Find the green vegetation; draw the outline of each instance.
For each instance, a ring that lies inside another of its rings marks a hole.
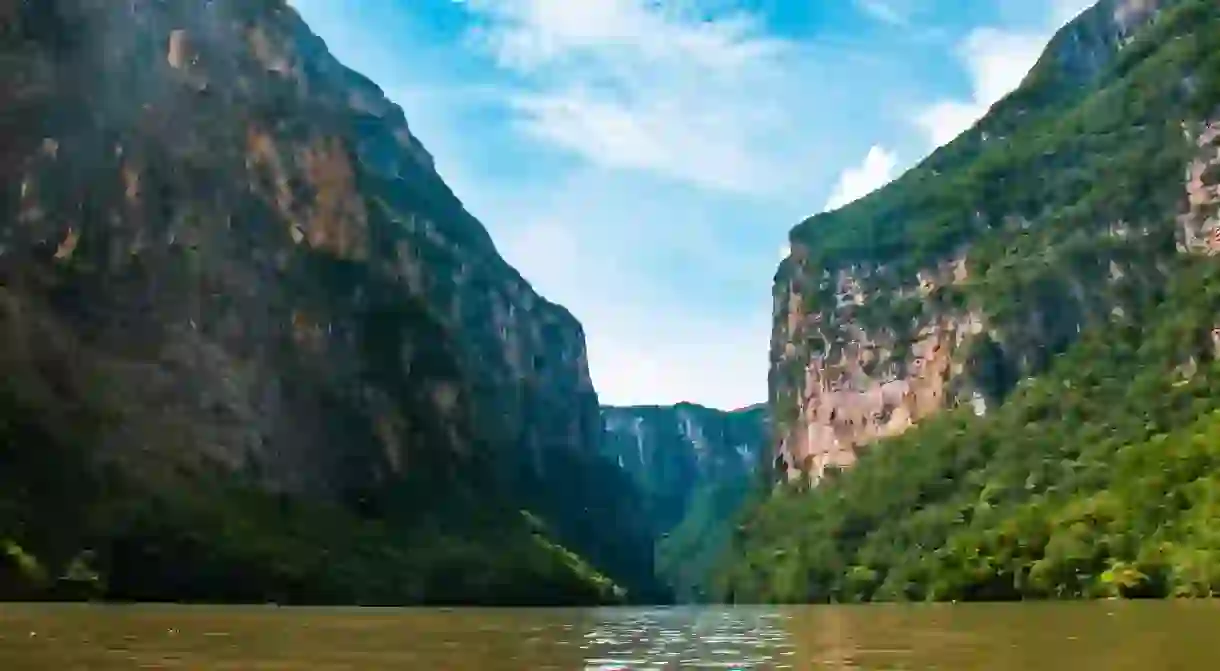
[[[140,601],[321,603],[381,605],[426,604],[552,605],[618,602],[626,596],[622,590],[522,517],[513,517],[494,499],[483,502],[441,499],[431,515],[401,519],[396,511],[371,519],[341,506],[196,476],[150,489],[118,478],[109,482],[104,495],[86,498],[71,490],[59,490],[58,510],[75,511],[80,520],[77,524],[54,522],[46,505],[31,508],[11,490],[0,491],[0,501],[7,513],[2,533],[21,541],[5,540],[0,558],[0,599],[99,597]]]
[[[713,596],[708,589],[709,576],[716,567],[716,561],[727,548],[731,537],[734,515],[757,490],[756,483],[746,477],[735,480],[708,483],[692,491],[683,519],[658,541],[656,551],[656,570],[673,590],[675,598],[683,603],[712,601]]]
[[[385,605],[424,604],[552,605],[613,602],[621,597],[615,586],[523,519],[500,511],[480,513],[460,501],[449,501],[443,512],[405,524],[391,517],[364,520],[343,509],[321,503],[274,496],[254,489],[230,489],[218,483],[190,497],[162,492],[130,499],[110,509],[113,517],[103,528],[103,558],[110,598],[144,601],[164,600]]]
[[[376,493],[382,507],[372,512],[312,498],[270,493],[229,475],[185,474],[154,483],[125,476],[124,470],[105,466],[88,457],[97,426],[82,414],[65,419],[59,411],[66,403],[30,404],[27,383],[20,397],[6,384],[0,384],[0,599],[70,599],[99,597],[118,600],[367,604],[455,604],[459,603],[548,605],[620,602],[624,591],[552,539],[547,529],[517,513],[492,489],[482,499],[424,482],[402,480]],[[419,496],[429,496],[431,505],[421,508]]]
[[[120,450],[104,456],[106,442],[135,409],[113,407],[107,376],[98,374],[85,345],[41,304],[80,303],[81,278],[71,269],[59,273],[44,299],[31,286],[25,298],[0,290],[0,599],[97,599],[152,601],[393,605],[416,604],[556,605],[623,602],[626,592],[570,549],[562,535],[518,509],[521,498],[501,475],[506,459],[460,464],[455,456],[435,447],[414,452],[411,473],[377,482],[367,476],[379,463],[366,409],[339,393],[328,396],[335,432],[333,492],[278,493],[261,484],[257,467],[243,473],[174,461],[168,449],[135,455]],[[391,342],[408,325],[417,332],[433,324],[408,301],[391,302],[382,285],[352,265],[309,267],[333,292],[343,292],[359,280],[370,293],[366,311],[352,318],[373,380],[400,393],[405,413],[427,407],[411,393],[426,388],[427,376],[454,374],[446,356],[437,356],[406,378]],[[424,446],[444,445],[434,417],[414,422]],[[284,363],[303,392],[312,379]]]
[[[807,251],[807,259],[785,261],[777,279],[796,279],[814,308],[830,311],[826,296],[813,290],[823,271],[880,264],[866,285],[877,290],[912,284],[917,270],[931,268],[968,248],[971,281],[936,299],[938,307],[976,307],[985,313],[990,325],[1004,331],[1010,350],[1025,349],[1022,373],[1034,374],[1076,338],[1076,324],[1108,320],[1111,308],[1158,281],[1149,274],[1155,259],[1173,253],[1173,217],[1183,196],[1182,173],[1195,148],[1183,136],[1182,122],[1205,117],[1220,103],[1220,10],[1212,3],[1194,0],[1176,3],[1119,52],[1111,66],[1095,79],[1082,81],[1064,73],[1063,56],[1049,52],[1018,90],[999,102],[982,121],[889,186],[845,208],[808,219],[791,231],[792,244]],[[893,328],[899,343],[910,336],[915,306],[883,304],[892,299],[882,295],[879,307],[865,307],[857,317],[870,326]],[[1068,37],[1107,16],[1092,10],[1076,28],[1067,28],[1054,43],[1070,42]],[[1112,261],[1137,276],[1115,284],[1107,280]],[[1125,228],[1127,235],[1112,235],[1111,227]]]
[[[717,573],[714,593],[732,601],[831,601],[1206,596],[1220,592],[1220,441],[1220,366],[1210,334],[1220,313],[1220,269],[1212,258],[1187,258],[1175,251],[1175,221],[1183,196],[1183,169],[1196,150],[1183,136],[1183,122],[1206,118],[1220,106],[1220,6],[1206,0],[1183,0],[1165,11],[1095,77],[1081,79],[1057,53],[1047,54],[1020,89],[999,103],[983,121],[894,184],[848,208],[805,222],[792,235],[811,255],[806,264],[786,263],[780,278],[815,276],[815,268],[838,268],[860,262],[886,264],[886,272],[904,278],[969,246],[970,277],[941,308],[968,306],[982,314],[998,336],[979,336],[962,351],[970,384],[995,401],[985,418],[959,407],[866,451],[858,464],[806,493],[787,487],[745,512]],[[1105,18],[1095,11],[1056,38],[1053,49]],[[790,393],[779,378],[778,398]]]
[[[757,406],[724,412],[686,402],[670,406],[643,406],[603,409],[606,428],[601,451],[614,463],[622,463],[624,468],[600,475],[586,486],[604,489],[604,482],[618,482],[620,473],[630,479],[623,488],[639,492],[641,525],[629,526],[620,522],[612,535],[631,534],[641,527],[648,535],[634,540],[652,549],[657,592],[645,595],[645,601],[707,602],[711,597],[707,590],[708,576],[720,552],[727,546],[734,514],[751,494],[756,494],[759,474],[738,452],[741,447],[759,452],[766,440],[767,422],[765,407]]]
[[[788,487],[748,513],[720,579],[721,596],[740,601],[845,601],[911,599],[1006,599],[1044,597],[1206,595],[1220,588],[1220,362],[1207,338],[1220,310],[1220,267],[1199,260],[1175,277],[1165,302],[1146,313],[1147,328],[1130,325],[1092,332],[1054,362],[1046,375],[1021,385],[997,410],[980,419],[962,407],[866,452],[857,466],[805,494]]]
[[[524,303],[518,275],[497,256],[489,236],[436,175],[425,169],[379,179],[376,164],[399,158],[401,117],[350,113],[341,102],[374,85],[332,62],[282,0],[200,3],[183,0],[141,7],[139,26],[114,33],[112,4],[63,1],[18,4],[0,42],[4,81],[17,96],[5,101],[4,185],[0,185],[0,224],[7,248],[0,274],[0,597],[347,603],[588,604],[624,600],[611,575],[641,599],[650,587],[652,552],[629,531],[639,519],[634,492],[613,479],[613,466],[577,452],[597,435],[574,437],[573,423],[596,418],[596,399],[571,393],[579,373],[533,360],[535,376],[512,370],[489,301],[510,295]],[[220,15],[236,42],[215,37],[206,94],[182,97],[152,60],[172,27],[194,33]],[[255,26],[272,43],[301,47],[309,92],[268,74],[239,37]],[[352,156],[330,155],[339,171],[355,170],[355,192],[318,175],[316,149],[338,141]],[[308,210],[329,211],[317,225],[338,246],[295,244],[288,231]],[[538,330],[575,341],[579,326],[537,300]],[[253,158],[249,137],[273,133],[285,159],[272,170]],[[324,204],[334,196],[364,198],[365,213],[338,215]],[[67,227],[80,234],[70,258],[51,259]],[[61,140],[66,151],[38,154],[39,142]],[[445,240],[411,229],[426,220]],[[351,253],[367,233],[368,256]]]
[[[808,268],[833,270],[860,263],[889,263],[891,272],[909,283],[915,272],[948,258],[963,245],[984,238],[1000,253],[1024,239],[1022,257],[1086,230],[1104,228],[1122,219],[1130,223],[1172,212],[1181,189],[1168,196],[1163,177],[1170,174],[1179,183],[1185,161],[1180,122],[1210,113],[1220,98],[1220,40],[1215,29],[1217,9],[1212,2],[1188,0],[1167,11],[1122,51],[1105,75],[1086,83],[1057,76],[1055,57],[1045,57],[1019,89],[995,105],[983,120],[891,185],[843,209],[811,217],[791,231],[792,241],[809,249]],[[1038,223],[1031,231],[1017,225],[1022,219]],[[793,263],[785,263],[780,276],[797,271]],[[984,267],[1000,259],[991,255]]]
[[[517,478],[506,486],[507,499],[527,508],[547,525],[547,537],[580,554],[581,558],[602,573],[613,577],[632,603],[668,602],[672,597],[655,575],[652,548],[654,540],[640,489],[610,461],[602,458],[591,449],[586,453],[574,451],[550,455],[547,470],[538,475],[528,468],[519,469]]]

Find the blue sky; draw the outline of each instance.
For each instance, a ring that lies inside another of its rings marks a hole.
[[[411,126],[435,157],[439,172],[492,234],[501,253],[546,297],[569,308],[586,327],[592,376],[604,404],[696,402],[729,409],[765,400],[773,275],[790,228],[809,214],[844,204],[880,186],[968,127],[993,102],[1017,85],[1054,31],[1091,2],[1081,0],[291,0],[341,61],[373,79],[404,109]]]

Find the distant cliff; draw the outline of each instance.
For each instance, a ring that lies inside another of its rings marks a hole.
[[[445,185],[400,110],[372,82],[340,65],[284,0],[137,0],[126,2],[0,0],[0,356],[4,385],[0,415],[0,539],[15,548],[4,557],[33,557],[53,574],[84,553],[106,578],[101,592],[115,597],[366,602],[563,602],[611,599],[605,572],[641,595],[651,589],[652,563],[632,482],[597,454],[601,425],[580,325],[567,311],[544,300],[499,256],[488,234]]]
[[[602,407],[605,430],[602,452],[632,478],[642,493],[649,526],[657,538],[657,573],[681,601],[705,598],[706,572],[728,538],[728,530],[746,497],[757,489],[768,432],[765,408],[761,404],[733,411],[721,411],[687,403],[670,406]]]

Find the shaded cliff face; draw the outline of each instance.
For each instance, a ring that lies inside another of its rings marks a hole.
[[[1136,308],[1163,285],[1175,247],[1206,247],[1211,225],[1202,211],[1213,204],[1205,160],[1194,155],[1211,135],[1201,126],[1211,110],[1202,76],[1208,57],[1194,35],[1162,49],[1163,14],[1199,10],[1188,3],[1150,0],[1103,0],[1060,31],[1020,88],[1000,102],[978,124],[892,184],[843,209],[813,217],[791,231],[790,253],[775,278],[770,384],[777,439],[771,462],[778,478],[820,480],[828,471],[851,467],[871,442],[900,433],[946,408],[965,404],[982,416],[1021,380],[1040,373],[1088,327],[1132,319]]]
[[[283,0],[105,2],[62,0],[33,3],[4,0],[0,4],[4,67],[0,73],[0,300],[6,366],[58,390],[93,385],[108,417],[90,440],[92,452],[144,481],[187,471],[233,473],[268,490],[327,497],[370,515],[384,513],[394,483],[427,483],[429,490],[497,491],[538,513],[559,537],[583,542],[571,510],[632,517],[632,496],[555,486],[613,477],[615,469],[595,456],[601,427],[580,326],[567,311],[544,300],[498,255],[486,231],[448,190],[400,111],[371,82],[339,64]],[[601,538],[588,549],[596,563],[648,574],[649,560]],[[411,487],[419,506],[429,505],[423,487]]]
[[[605,432],[601,451],[639,487],[644,504],[647,527],[655,537],[656,574],[678,600],[684,602],[707,600],[707,573],[729,539],[730,528],[749,494],[756,489],[769,429],[765,409],[762,404],[728,412],[685,403],[672,406],[602,407]]]

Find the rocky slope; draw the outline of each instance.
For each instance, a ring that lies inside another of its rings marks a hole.
[[[1214,449],[1220,384],[1217,356],[1220,271],[1214,260],[1220,228],[1220,6],[1212,0],[1102,0],[1058,33],[1026,80],[967,132],[882,190],[838,211],[816,216],[791,231],[792,253],[776,274],[770,398],[776,422],[775,477],[793,482],[745,515],[720,574],[720,594],[739,600],[985,599],[1040,597],[1205,595],[1220,591],[1215,519],[1220,457]]]
[[[276,562],[280,547],[215,549],[215,563],[204,566],[182,547],[220,545],[201,524],[233,532],[236,517],[250,520],[249,534],[301,540],[291,513],[222,512],[216,487],[235,487],[255,497],[331,506],[339,528],[345,516],[411,541],[373,567],[352,555],[354,578],[326,598],[391,601],[544,598],[587,598],[576,559],[550,542],[561,542],[634,587],[647,588],[652,562],[631,525],[642,515],[628,480],[595,453],[602,429],[579,324],[567,311],[540,298],[498,254],[487,232],[448,189],[399,109],[371,82],[339,64],[284,0],[137,0],[130,2],[0,0],[0,346],[6,390],[4,459],[26,470],[21,493],[0,494],[0,535],[55,568],[87,546],[107,568],[112,596],[169,597],[219,571],[259,571]],[[39,469],[40,444],[60,445],[87,487],[73,501],[55,501],[35,483],[62,477]],[[296,566],[233,595],[196,594],[200,597],[264,598],[269,588],[306,601],[324,590]],[[497,565],[469,525],[498,530],[497,548],[519,547],[520,556]],[[166,505],[162,516],[107,509],[120,490],[140,493],[122,500]],[[324,535],[305,540],[320,564],[350,541]],[[52,508],[63,508],[64,527],[43,538]],[[104,522],[72,512],[106,510]]]
[[[687,403],[670,406],[602,407],[605,430],[602,452],[632,478],[643,495],[646,516],[656,540],[656,565],[659,576],[681,601],[693,601],[707,596],[700,591],[711,563],[725,545],[732,518],[756,484],[768,435],[765,407],[757,405],[733,411],[722,411]]]
[[[1206,143],[1205,115],[1179,113],[1184,101],[1199,84],[1190,72],[1175,72],[1173,82],[1158,82],[1146,100],[1133,100],[1140,62],[1156,60],[1145,45],[1126,46],[1165,10],[1181,3],[1165,0],[1103,0],[1059,32],[1019,90],[997,104],[982,121],[889,187],[839,211],[812,217],[791,232],[791,253],[776,273],[770,382],[780,438],[773,465],[790,478],[820,479],[827,471],[851,466],[870,442],[900,434],[947,407],[968,403],[981,415],[1019,379],[1038,373],[1084,329],[1124,310],[1122,293],[1164,281],[1164,273],[1152,257],[1165,251],[1166,220],[1183,196],[1181,177],[1190,143]],[[1191,191],[1204,200],[1203,165],[1195,165]],[[1133,175],[1127,161],[1154,160],[1147,174]],[[1182,244],[1195,246],[1211,244],[1188,232]],[[1088,181],[1095,176],[1107,183],[1090,195]],[[1102,190],[1120,192],[1113,201],[1101,201]]]

